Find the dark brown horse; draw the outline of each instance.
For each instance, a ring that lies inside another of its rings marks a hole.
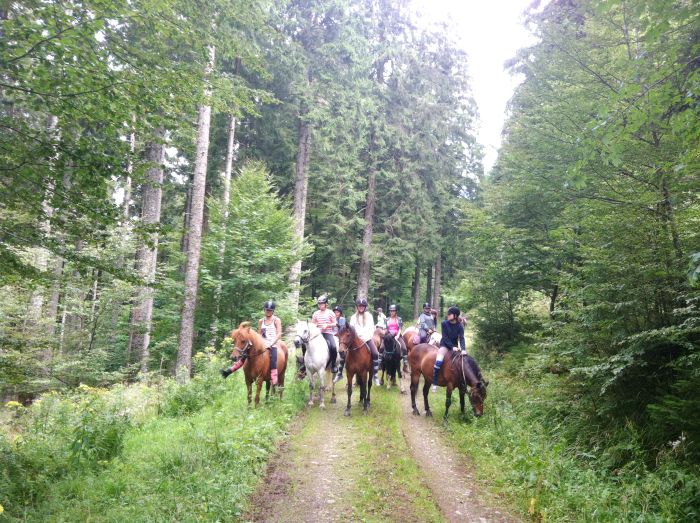
[[[266,400],[269,396],[271,384],[270,354],[262,337],[251,327],[249,322],[243,322],[231,334],[233,345],[231,356],[233,360],[246,359],[243,367],[248,393],[247,397],[249,406],[252,398],[252,383],[257,382],[257,387],[255,399],[255,406],[259,406],[260,392],[264,381],[266,385]],[[277,345],[278,390],[281,398],[283,393],[284,381],[288,354],[286,344],[280,340]]]
[[[344,415],[350,416],[352,390],[353,386],[353,380],[356,375],[361,392],[360,401],[363,405],[363,411],[366,415],[370,402],[370,393],[372,384],[370,379],[372,368],[372,359],[370,350],[366,343],[361,340],[352,326],[345,324],[340,329],[338,333],[339,346],[339,350],[345,353],[345,366],[347,381],[347,388],[348,400]]]
[[[460,394],[460,408],[463,415],[465,411],[465,395],[468,391],[474,415],[478,417],[483,415],[483,404],[486,398],[486,388],[488,384],[483,378],[477,363],[471,356],[463,355],[458,351],[451,351],[446,354],[444,362],[438,376],[438,385],[447,388],[444,418],[447,422],[453,389],[458,389]],[[411,367],[411,395],[413,414],[420,415],[416,405],[416,395],[421,374],[424,379],[423,393],[426,416],[432,416],[428,400],[429,391],[432,383],[433,371],[438,351],[436,347],[430,344],[417,344],[409,355],[409,359]]]
[[[387,332],[382,339],[381,346],[379,350],[381,361],[381,370],[382,372],[380,382],[383,386],[385,372],[387,375],[387,390],[391,389],[391,385],[397,385],[396,377],[398,377],[401,394],[405,393],[401,368],[402,356],[403,356],[402,347],[403,344],[396,340],[391,333]]]

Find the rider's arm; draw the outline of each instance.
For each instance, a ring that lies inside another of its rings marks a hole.
[[[459,325],[460,328],[459,341],[461,345],[462,350],[466,352],[466,346],[465,339],[464,328],[462,324]]]
[[[421,314],[419,318],[419,327],[418,325],[419,330],[428,330],[428,328],[425,323],[426,317],[426,315],[425,314]]]
[[[444,346],[450,350],[453,350],[454,345],[449,335],[449,323],[446,319],[442,324],[442,338],[440,344],[442,346]]]
[[[279,318],[275,317],[274,321],[277,334],[277,335],[276,339],[272,342],[271,346],[276,346],[277,342],[281,339],[282,333],[282,328],[281,321]]]

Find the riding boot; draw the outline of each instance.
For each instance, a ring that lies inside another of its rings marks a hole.
[[[220,372],[222,375],[224,379],[244,365],[245,361],[246,360],[237,360],[231,368],[225,369],[221,369]]]
[[[442,360],[437,360],[435,363],[434,368],[432,384],[432,391],[435,392],[437,391],[438,378],[441,366],[442,366],[443,362]]]
[[[372,360],[372,367],[373,381],[375,386],[379,387],[380,383],[378,375],[379,365],[379,358]]]
[[[342,376],[345,364],[345,360],[344,355],[341,354],[340,361],[338,368],[338,370],[334,378],[333,379],[333,383],[335,383],[339,382],[342,378]]]
[[[337,361],[337,350],[334,346],[330,349],[331,369],[331,370],[333,374],[337,374],[338,370]]]

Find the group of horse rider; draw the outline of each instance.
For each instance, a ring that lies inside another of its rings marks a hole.
[[[358,336],[366,345],[372,355],[372,379],[378,387],[379,353],[373,338],[375,329],[380,328],[383,333],[388,331],[400,345],[403,354],[407,354],[403,334],[403,320],[398,314],[398,308],[394,303],[389,306],[389,317],[384,316],[382,308],[377,309],[377,323],[367,309],[368,303],[365,298],[358,298],[355,302],[355,311],[348,322],[355,330]],[[334,337],[346,323],[343,309],[339,304],[328,310],[328,296],[322,295],[317,300],[317,309],[313,314],[311,320],[319,329],[328,346],[334,383],[341,381],[345,363],[345,352],[340,352],[339,365],[336,365],[338,350]],[[436,392],[439,373],[447,352],[461,347],[462,354],[467,353],[464,335],[464,321],[458,307],[452,305],[448,309],[446,318],[441,324],[441,337],[432,380],[432,391]],[[274,386],[278,384],[277,361],[277,345],[282,335],[282,324],[280,318],[274,314],[276,304],[272,301],[266,301],[263,306],[264,316],[258,321],[258,330],[270,352],[271,381]],[[427,343],[432,335],[437,329],[437,313],[428,303],[424,303],[422,312],[418,319],[417,327],[421,343]],[[240,359],[232,367],[220,370],[224,379],[244,365],[246,359]],[[301,373],[305,370],[302,362]]]

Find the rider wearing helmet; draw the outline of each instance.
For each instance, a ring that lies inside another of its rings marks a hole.
[[[460,313],[459,307],[454,306],[450,306],[447,312],[447,319],[442,322],[442,337],[434,368],[432,384],[432,391],[436,393],[439,373],[445,356],[448,350],[453,351],[459,344],[462,350],[462,354],[466,355],[466,347],[464,335],[464,325],[459,321]]]
[[[427,343],[431,334],[436,330],[436,321],[431,312],[431,305],[427,302],[423,304],[423,311],[418,320],[418,326],[421,343]]]
[[[389,307],[389,317],[386,321],[387,331],[394,336],[401,348],[403,361],[405,368],[407,365],[407,352],[404,339],[401,335],[401,331],[403,327],[403,323],[402,318],[398,316],[398,310],[397,305],[391,304]]]
[[[387,317],[384,315],[383,310],[381,307],[377,307],[376,311],[377,313],[377,317],[376,328],[382,329],[384,332],[386,329],[386,323]]]
[[[337,367],[336,363],[337,357],[337,349],[334,337],[334,330],[337,324],[335,313],[327,309],[328,300],[326,295],[322,295],[317,299],[318,310],[313,313],[311,322],[318,326],[326,342],[329,349],[332,372],[337,374]]]
[[[350,324],[355,330],[358,336],[367,346],[370,350],[372,358],[372,370],[373,380],[376,386],[379,386],[379,380],[377,373],[379,366],[379,355],[376,347],[372,339],[374,334],[375,324],[371,313],[367,312],[368,301],[364,298],[358,298],[356,301],[356,312],[350,318]],[[344,353],[341,353],[341,356],[339,369],[333,381],[336,382],[342,379],[342,372],[345,364]]]
[[[338,305],[335,305],[332,309],[335,315],[336,319],[336,325],[334,328],[334,335],[337,335],[338,333],[339,328],[338,323],[341,318],[343,318],[343,310],[342,306]]]
[[[269,300],[263,304],[264,313],[264,317],[259,320],[259,326],[258,331],[263,338],[266,346],[269,348],[270,355],[271,380],[273,385],[278,385],[277,354],[277,349],[276,345],[282,337],[282,326],[280,318],[274,315],[276,305],[273,301]],[[245,362],[245,358],[241,358],[231,367],[220,371],[223,377],[226,378],[232,373],[239,369]]]

